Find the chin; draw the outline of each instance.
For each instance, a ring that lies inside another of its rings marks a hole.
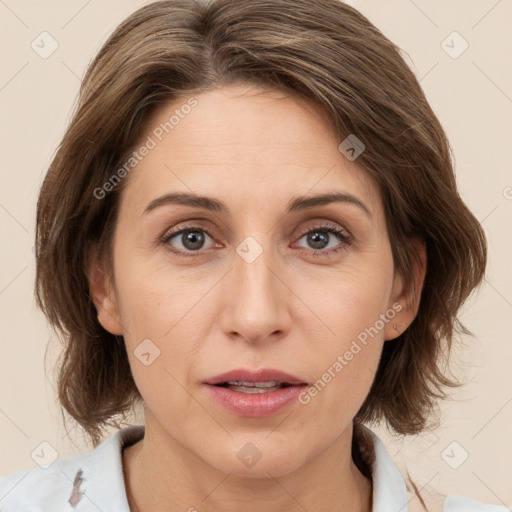
[[[299,442],[299,446],[295,446],[287,440],[286,449],[282,448],[282,442],[277,441],[273,443],[267,438],[268,432],[261,435],[247,435],[241,436],[224,449],[210,458],[211,465],[217,469],[232,476],[255,479],[267,479],[271,477],[282,477],[300,468],[305,463],[305,454],[300,447],[304,445]]]

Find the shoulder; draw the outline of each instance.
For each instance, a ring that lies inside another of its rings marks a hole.
[[[12,512],[17,511],[32,512],[46,510],[50,512],[57,509],[67,510],[66,505],[71,508],[72,501],[77,499],[80,486],[83,482],[82,475],[91,474],[95,471],[95,457],[87,454],[57,461],[46,469],[39,467],[16,472],[0,479],[0,511],[5,512]]]
[[[483,503],[464,496],[439,494],[436,489],[428,485],[417,485],[410,478],[406,468],[399,469],[386,447],[377,435],[367,427],[360,428],[359,435],[364,434],[368,436],[363,445],[362,454],[371,466],[373,485],[373,511],[401,510],[405,512],[510,512],[509,507]]]
[[[503,512],[510,512],[510,509],[504,506],[484,503],[461,495],[444,495],[437,492],[429,486],[423,487],[421,491],[421,499],[419,499],[416,491],[407,484],[407,494],[408,512]]]
[[[45,469],[41,467],[33,468],[16,472],[0,479],[0,512],[62,512],[66,511],[83,512],[93,510],[115,510],[119,512],[128,512],[122,467],[122,447],[143,438],[144,428],[138,424],[118,431],[105,440],[92,451],[84,454],[57,461]]]

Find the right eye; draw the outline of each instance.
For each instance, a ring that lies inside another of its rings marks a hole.
[[[195,256],[197,255],[192,253],[200,253],[209,237],[213,243],[213,238],[206,230],[199,226],[186,226],[166,233],[161,242],[168,245],[171,251],[184,256]]]

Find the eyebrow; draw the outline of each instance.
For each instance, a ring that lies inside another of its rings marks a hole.
[[[174,204],[205,209],[211,211],[221,214],[229,214],[229,208],[223,203],[215,198],[186,193],[168,193],[151,201],[144,210],[143,215],[148,213],[157,208],[166,205]],[[348,193],[335,192],[333,193],[327,193],[310,196],[299,196],[291,199],[288,203],[285,213],[295,212],[318,206],[321,206],[333,203],[344,203],[354,205],[363,211],[368,217],[372,217],[369,208],[359,199],[355,196]]]

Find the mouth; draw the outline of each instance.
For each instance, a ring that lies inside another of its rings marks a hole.
[[[293,375],[277,369],[266,368],[254,371],[241,368],[233,370],[220,374],[205,381],[206,384],[224,387],[240,388],[241,392],[257,393],[262,391],[265,392],[270,392],[280,388],[298,385],[308,384],[300,378]]]
[[[204,382],[211,398],[214,402],[230,412],[239,416],[263,418],[274,415],[290,406],[296,401],[299,394],[308,383],[299,378],[280,370],[268,369],[253,371],[242,369],[238,369],[221,374],[211,378]]]

